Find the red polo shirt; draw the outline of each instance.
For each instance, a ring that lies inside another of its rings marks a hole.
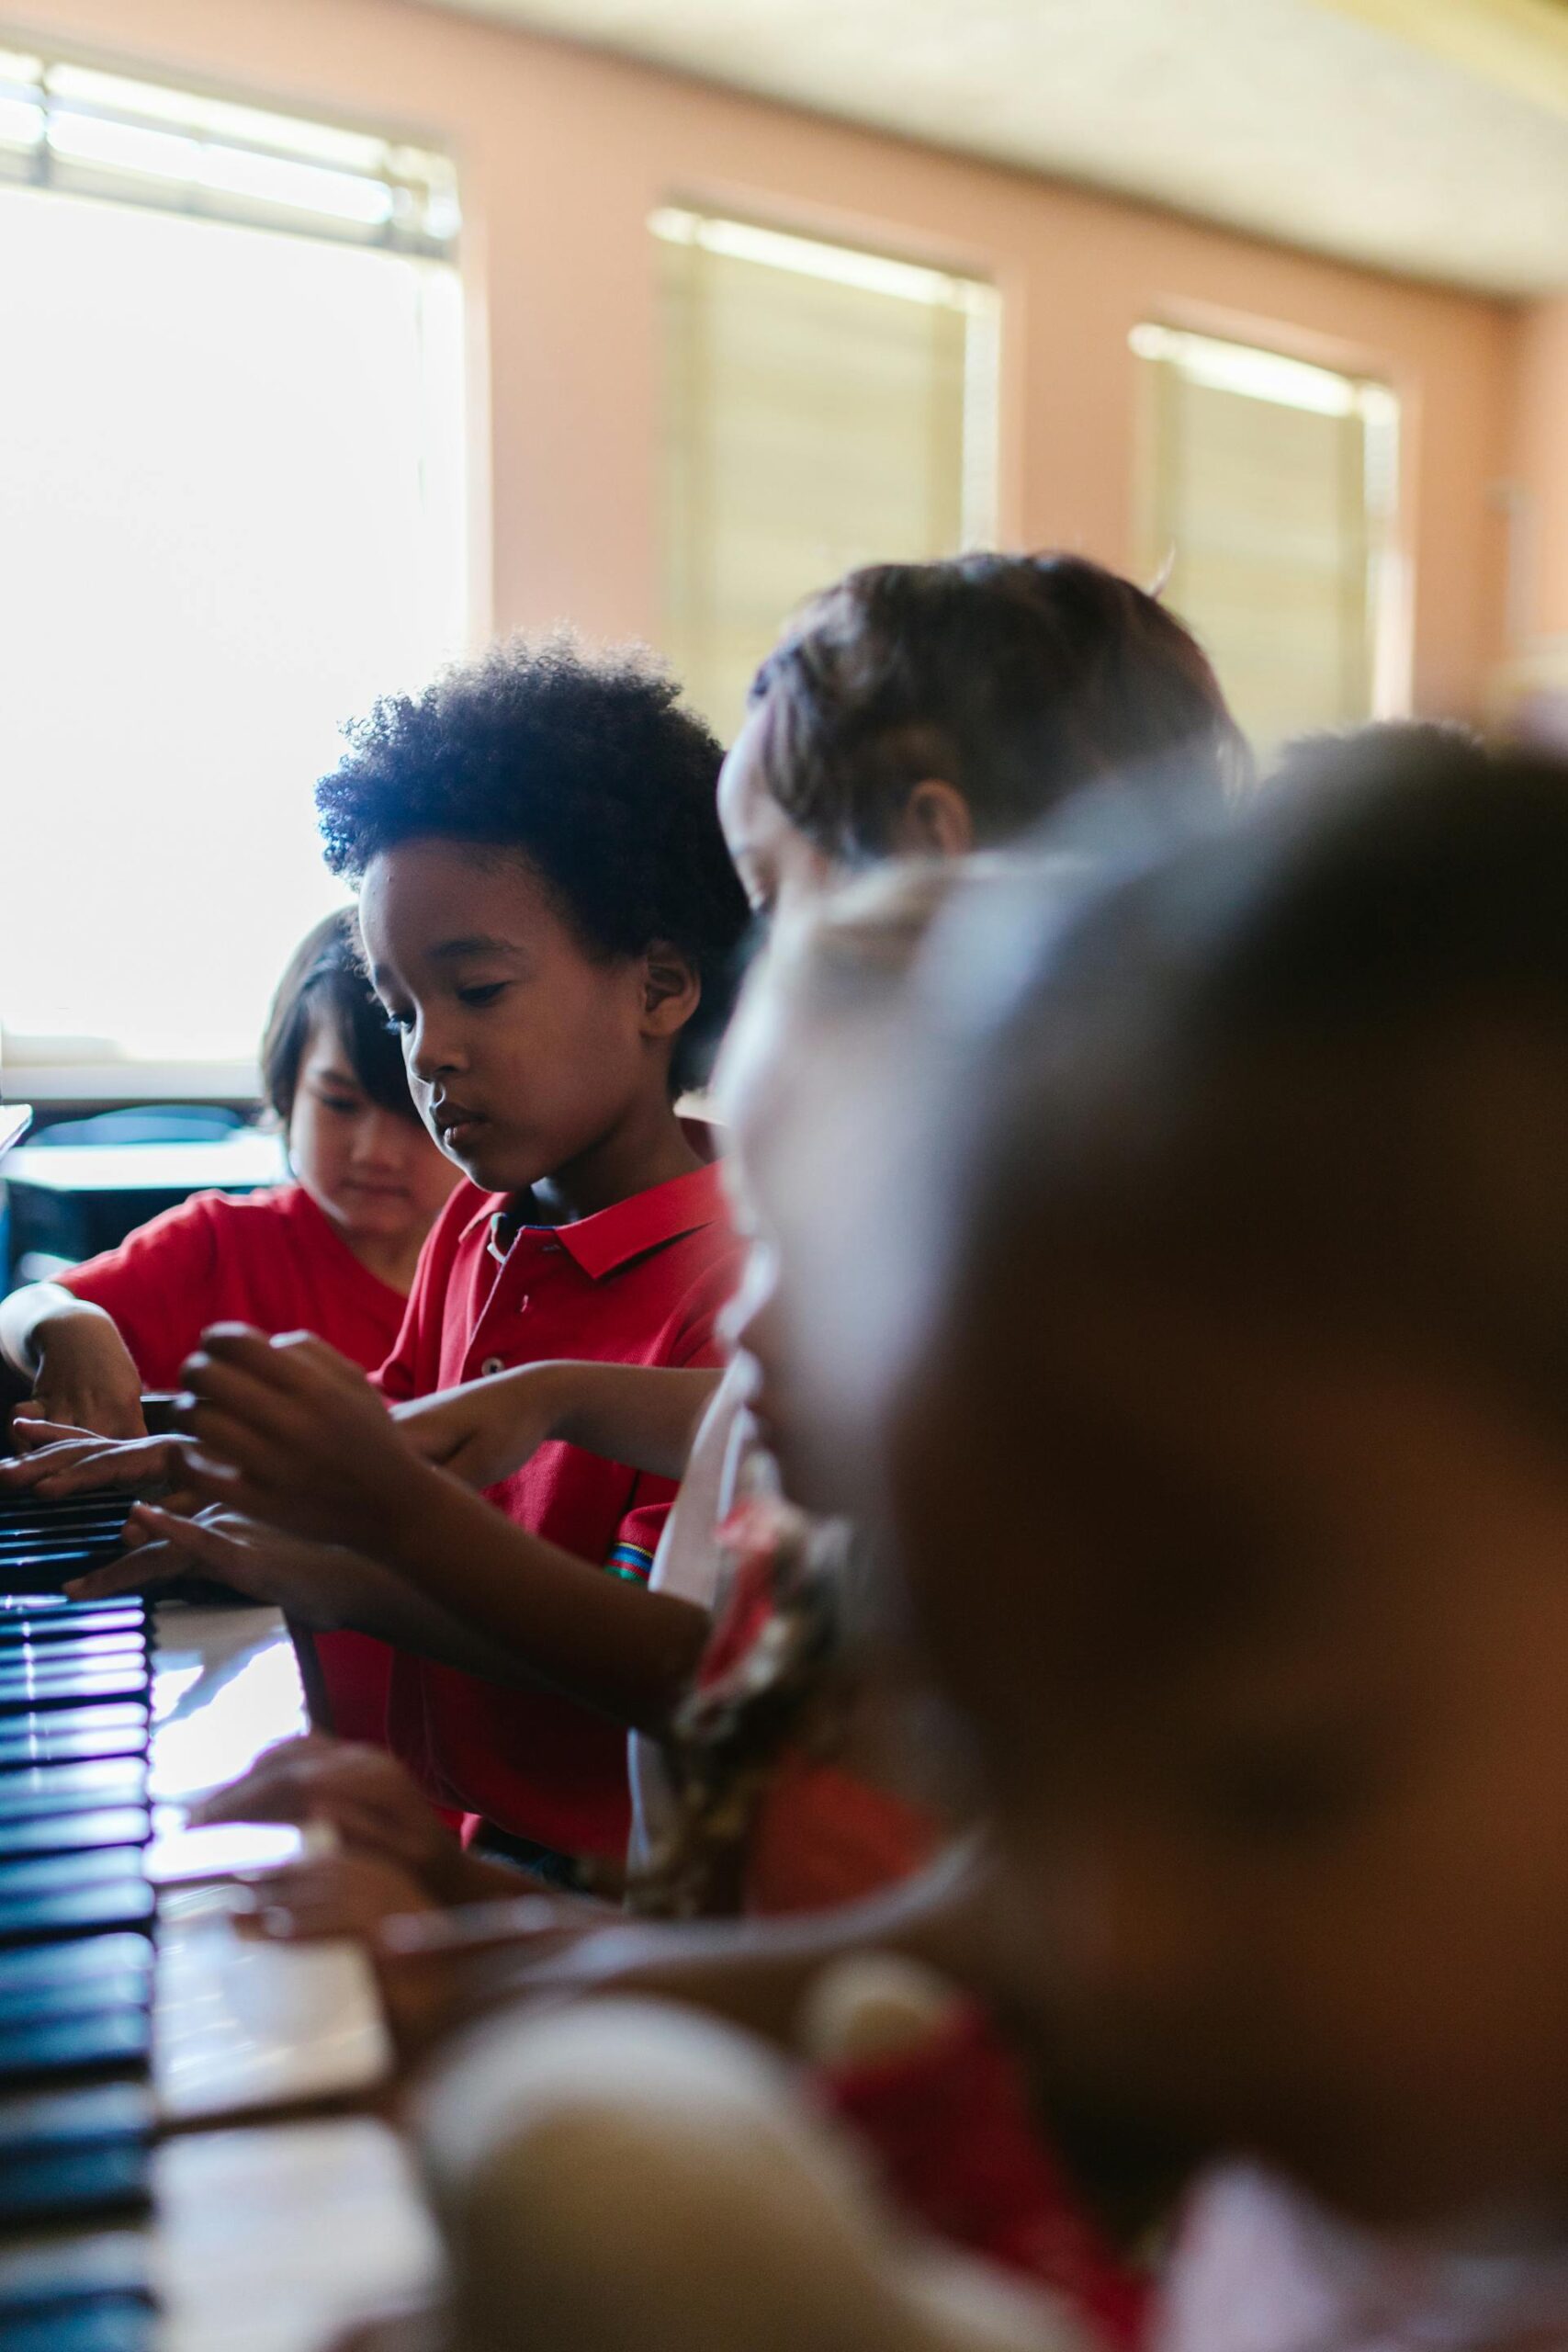
[[[61,1274],[62,1286],[110,1314],[148,1389],[178,1388],[182,1365],[209,1324],[243,1321],[268,1335],[309,1329],[367,1371],[378,1370],[396,1343],[407,1303],[402,1294],[366,1269],[307,1190],[294,1182],[243,1196],[198,1193],[151,1219],[118,1247]],[[346,1631],[314,1637],[316,1653],[337,1733],[347,1738],[385,1742],[391,1653],[370,1635]]]
[[[529,1362],[566,1357],[669,1367],[716,1363],[715,1318],[733,1287],[743,1251],[728,1221],[718,1169],[706,1165],[577,1222],[552,1228],[512,1224],[505,1199],[464,1184],[453,1194],[425,1246],[397,1351],[378,1377],[389,1397],[400,1401]],[[626,1728],[552,1693],[502,1687],[405,1653],[397,1654],[389,1722],[393,1746],[438,1803],[479,1814],[507,1831],[568,1853],[623,1857],[629,1826]],[[600,1568],[646,1580],[675,1485],[552,1441],[489,1495],[519,1525]]]

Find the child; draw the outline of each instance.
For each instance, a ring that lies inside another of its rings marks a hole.
[[[459,1175],[426,1131],[411,1099],[400,1056],[362,972],[353,915],[336,910],[313,928],[292,956],[273,999],[260,1053],[265,1101],[285,1137],[292,1181],[243,1197],[201,1193],[157,1216],[115,1249],[0,1304],[0,1346],[34,1384],[33,1404],[19,1408],[16,1440],[28,1453],[3,1480],[60,1497],[96,1478],[110,1452],[90,1444],[56,1444],[63,1423],[117,1439],[144,1437],[141,1391],[177,1388],[181,1365],[209,1323],[240,1319],[270,1334],[308,1327],[367,1372],[378,1368],[397,1340],[421,1247]],[[352,1632],[323,1635],[316,1645],[330,1726],[349,1739],[384,1738],[389,1663],[383,1646]],[[167,1466],[167,1450],[152,1444],[111,1456],[116,1481],[154,1481]]]
[[[1032,950],[1032,975],[1003,1011],[956,1041],[963,1069],[935,1115],[966,1128],[947,1169],[941,1291],[892,1414],[891,1485],[909,1588],[931,1666],[965,1716],[999,1836],[1032,1908],[1032,1998],[1055,2036],[1059,2082],[1191,2156],[1249,2154],[1384,2239],[1382,2260],[1329,2231],[1330,2262],[1282,2310],[1316,2342],[1560,2343],[1568,2253],[1568,1238],[1562,1172],[1568,1154],[1568,775],[1540,761],[1375,733],[1313,759],[1310,791],[1285,789],[1235,831],[1163,859]],[[1178,2264],[1178,2343],[1280,2343],[1249,2320],[1247,2291],[1321,2254],[1309,2222],[1282,2225],[1256,2197],[1224,2292],[1204,2295]]]
[[[1070,797],[1098,784],[1135,786],[1137,803],[1227,797],[1249,780],[1250,756],[1201,649],[1171,613],[1130,582],[1080,556],[977,554],[937,563],[881,565],[854,571],[804,607],[753,680],[749,718],[724,766],[719,810],[735,865],[756,911],[786,910],[848,873],[897,854],[950,855],[1010,842]]]
[[[319,795],[331,865],[355,881],[372,983],[396,1027],[423,1115],[468,1175],[431,1237],[381,1392],[398,1401],[523,1363],[568,1355],[683,1368],[714,1362],[714,1323],[739,1259],[714,1170],[693,1145],[673,1107],[719,1028],[746,912],[713,813],[718,748],[662,673],[634,655],[592,657],[558,639],[505,647],[411,699],[381,704]],[[622,1857],[628,1826],[624,1731],[685,1679],[706,1630],[703,1610],[645,1585],[673,1487],[554,1440],[490,1493],[502,1510],[406,1454],[401,1480],[361,1479],[358,1455],[282,1399],[276,1422],[294,1466],[282,1523],[336,1532],[336,1507],[351,1494],[367,1561],[310,1544],[293,1552],[154,1516],[157,1532],[246,1583],[245,1544],[279,1568],[276,1596],[400,1642],[390,1718],[393,1742],[433,1797],[481,1816],[525,1858]],[[386,1418],[367,1391],[354,1397],[368,1460]],[[288,1361],[254,1334],[246,1346],[274,1366]]]
[[[115,1437],[142,1436],[141,1391],[176,1388],[180,1365],[209,1322],[242,1319],[270,1332],[309,1327],[366,1369],[377,1369],[394,1345],[423,1242],[458,1176],[419,1121],[396,1048],[360,967],[353,916],[334,910],[296,949],[274,995],[260,1053],[265,1099],[285,1138],[292,1182],[244,1196],[198,1193],[141,1228],[118,1248],[8,1297],[0,1307],[0,1342],[8,1362],[33,1383],[33,1399],[21,1415]]]

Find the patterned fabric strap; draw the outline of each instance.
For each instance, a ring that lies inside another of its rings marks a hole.
[[[610,1573],[626,1579],[646,1585],[650,1579],[654,1556],[651,1551],[627,1542],[620,1542],[614,1547],[604,1563],[605,1569]]]

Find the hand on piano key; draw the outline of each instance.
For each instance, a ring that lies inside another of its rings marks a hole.
[[[270,1870],[254,1884],[254,1907],[236,1918],[239,1933],[253,1938],[292,1944],[343,1937],[372,1944],[387,1923],[438,1909],[434,1899],[413,1876],[382,1858],[339,1851]]]
[[[237,1512],[210,1507],[189,1519],[164,1506],[137,1501],[129,1512],[124,1555],[81,1577],[67,1587],[73,1600],[96,1602],[131,1592],[152,1593],[197,1572],[254,1600],[283,1608],[305,1625],[331,1628],[349,1621],[344,1595],[355,1588],[354,1559],[335,1547],[295,1538]]]
[[[401,1529],[416,1501],[427,1491],[431,1470],[394,1423],[381,1398],[358,1369],[310,1334],[291,1334],[269,1340],[243,1326],[218,1326],[204,1335],[203,1346],[182,1368],[187,1391],[176,1409],[176,1419],[189,1441],[189,1482],[210,1501],[242,1510],[303,1536],[377,1552],[382,1539]]]
[[[15,1424],[13,1438],[17,1450],[14,1458],[0,1462],[0,1492],[32,1492],[50,1501],[106,1489],[131,1494],[158,1495],[176,1510],[186,1488],[184,1452],[179,1441],[167,1437],[115,1440],[53,1422],[38,1419]],[[188,1508],[195,1510],[197,1500],[192,1494]]]
[[[405,1767],[383,1749],[314,1734],[268,1748],[242,1779],[202,1800],[191,1812],[192,1825],[243,1821],[329,1826],[344,1847],[390,1862],[421,1883],[437,1900],[458,1899],[462,1850]]]

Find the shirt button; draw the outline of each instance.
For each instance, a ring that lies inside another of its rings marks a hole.
[[[479,1368],[481,1376],[492,1376],[506,1369],[503,1361],[500,1356],[492,1355],[483,1359]]]

